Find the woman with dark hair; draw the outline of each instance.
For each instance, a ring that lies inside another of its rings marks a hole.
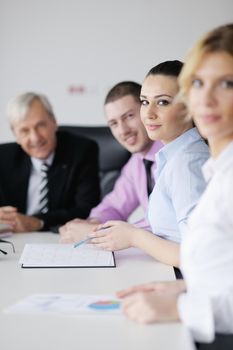
[[[209,149],[193,124],[192,119],[187,117],[187,112],[183,103],[174,103],[178,90],[178,77],[182,67],[182,63],[176,60],[161,63],[150,70],[142,84],[141,95],[141,119],[151,140],[161,140],[165,145],[156,155],[157,170],[155,174],[156,184],[150,197],[148,216],[152,230],[151,232],[136,228],[129,224],[118,221],[109,221],[98,228],[111,227],[104,230],[96,231],[89,235],[93,238],[91,242],[102,248],[110,250],[118,250],[134,246],[140,248],[162,262],[179,268],[179,246],[183,235],[187,229],[187,220],[205,188],[205,182],[201,172],[201,167],[209,156]]]

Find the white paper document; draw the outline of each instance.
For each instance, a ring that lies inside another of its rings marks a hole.
[[[26,244],[24,248],[23,252],[19,261],[22,267],[116,267],[115,262],[114,253],[110,251],[106,251],[98,248],[91,244],[84,244],[76,248],[71,244]]]
[[[98,296],[96,295],[89,295],[67,294],[35,294],[37,295],[32,295],[5,309],[4,312],[9,313],[32,313],[36,314],[51,313],[76,314],[78,315],[84,314],[89,315],[93,314],[108,315],[108,314],[115,315],[119,315],[122,313],[120,300],[113,296],[109,295]]]

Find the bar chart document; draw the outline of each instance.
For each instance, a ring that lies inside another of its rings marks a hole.
[[[74,314],[79,315],[118,315],[122,314],[121,307],[121,301],[113,295],[89,295],[67,294],[35,294],[37,295],[32,295],[10,306],[3,311],[9,313],[34,313],[36,314],[47,313]]]

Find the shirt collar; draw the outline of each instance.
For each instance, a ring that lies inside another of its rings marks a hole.
[[[54,157],[54,155],[55,155],[53,151],[46,159],[42,160],[37,158],[31,157],[31,161],[34,169],[39,172],[40,172],[41,166],[44,163],[48,164],[50,167],[53,161]]]
[[[167,162],[169,160],[179,151],[190,143],[196,140],[200,139],[200,135],[196,128],[192,128],[187,131],[181,135],[171,142],[165,145],[156,155],[157,172],[156,177],[158,177],[163,168]]]
[[[164,158],[165,158],[166,161],[173,157],[173,156],[177,151],[178,150],[184,147],[189,143],[192,141],[196,140],[200,138],[200,134],[198,132],[196,128],[191,128],[193,129],[190,129],[181,135],[171,142],[167,144],[159,151],[158,156]]]
[[[225,168],[229,161],[232,161],[233,157],[233,140],[220,154],[217,158],[210,157],[203,166],[202,169],[203,174],[206,181],[208,182],[214,175],[217,171],[220,171]]]

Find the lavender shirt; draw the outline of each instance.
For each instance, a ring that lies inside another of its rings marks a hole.
[[[143,156],[141,153],[137,153],[133,154],[122,170],[120,175],[116,182],[113,191],[105,196],[101,203],[97,207],[93,208],[90,214],[90,218],[95,218],[103,223],[109,220],[119,220],[126,221],[135,209],[139,206],[143,208],[145,214],[143,218],[135,223],[136,226],[142,228],[151,229],[147,219],[148,201],[146,177],[145,167],[143,162],[143,158],[154,161],[154,163],[151,170],[154,175],[156,167],[155,159],[155,155],[163,145],[160,141],[156,141],[152,145],[147,154]]]

